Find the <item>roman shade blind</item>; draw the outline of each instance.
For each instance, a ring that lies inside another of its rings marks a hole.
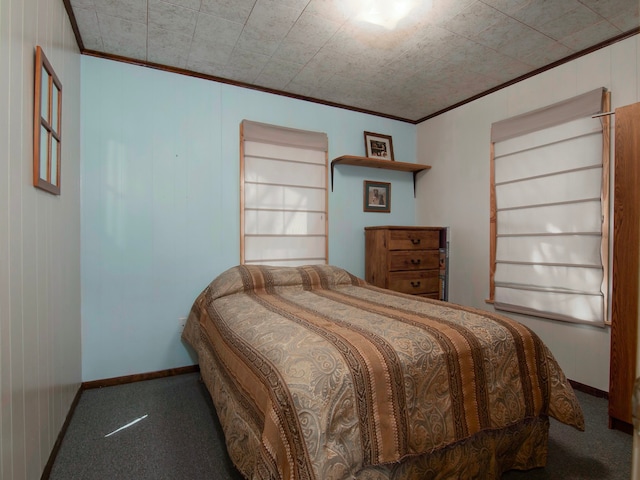
[[[244,120],[241,124],[241,189],[241,264],[264,264],[286,266],[327,263],[328,253],[327,232],[328,228],[327,209],[327,162],[328,140],[324,133],[301,130]]]
[[[598,116],[608,105],[608,94],[603,87],[559,103],[493,124],[491,133],[492,147],[492,246],[491,295],[496,309],[573,322],[602,325],[606,322],[607,291],[609,142],[608,117]]]

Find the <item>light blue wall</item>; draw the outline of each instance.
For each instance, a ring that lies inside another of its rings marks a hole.
[[[173,368],[196,363],[180,338],[179,318],[187,316],[194,298],[217,274],[239,262],[239,123],[244,119],[327,133],[329,140],[329,159],[345,154],[364,155],[364,130],[392,135],[396,160],[416,162],[416,127],[410,124],[123,63],[83,56],[81,73],[82,203],[81,209],[82,317],[83,381],[88,381]],[[335,169],[334,190],[329,196],[329,262],[364,276],[364,227],[368,225],[413,225],[415,217],[412,176],[408,173],[340,165]],[[391,182],[391,214],[362,212],[362,189],[364,180]]]

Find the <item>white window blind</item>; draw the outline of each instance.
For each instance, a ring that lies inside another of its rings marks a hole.
[[[603,111],[604,89],[599,89],[558,104],[493,125],[492,130],[493,226],[492,298],[497,309],[574,322],[603,325],[606,320],[608,212],[608,134],[604,142],[602,117],[591,117]]]
[[[292,266],[307,264],[327,263],[327,157],[328,143],[326,134],[270,125],[244,120],[241,125],[241,263]]]

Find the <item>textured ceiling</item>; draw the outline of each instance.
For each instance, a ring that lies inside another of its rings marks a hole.
[[[63,0],[70,3],[84,53],[123,57],[139,63],[157,64],[231,82],[415,122],[502,85],[637,29],[639,24],[639,0],[434,0],[431,10],[424,7],[428,2],[419,1],[413,11],[393,31],[357,21],[344,0]]]

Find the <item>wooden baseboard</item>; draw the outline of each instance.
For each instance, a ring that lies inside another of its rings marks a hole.
[[[57,437],[41,476],[41,480],[48,480],[51,474],[54,463],[63,440],[81,395],[82,391],[82,386],[80,386],[77,391],[72,402],[62,427]]]
[[[568,380],[574,389],[591,395],[600,398],[608,399],[609,396],[607,392],[572,380]]]
[[[612,429],[617,430],[630,435],[633,435],[633,431],[634,429],[633,425],[626,422],[622,420],[609,416],[609,428]]]
[[[199,365],[188,366],[153,372],[137,374],[126,376],[116,377],[85,382],[82,383],[82,390],[119,385],[141,381],[167,377],[184,374],[199,372]]]
[[[574,389],[597,397],[606,399],[608,400],[609,396],[608,392],[603,391],[571,380],[568,380]],[[634,429],[632,425],[622,420],[609,416],[608,427],[628,434],[633,434]]]

